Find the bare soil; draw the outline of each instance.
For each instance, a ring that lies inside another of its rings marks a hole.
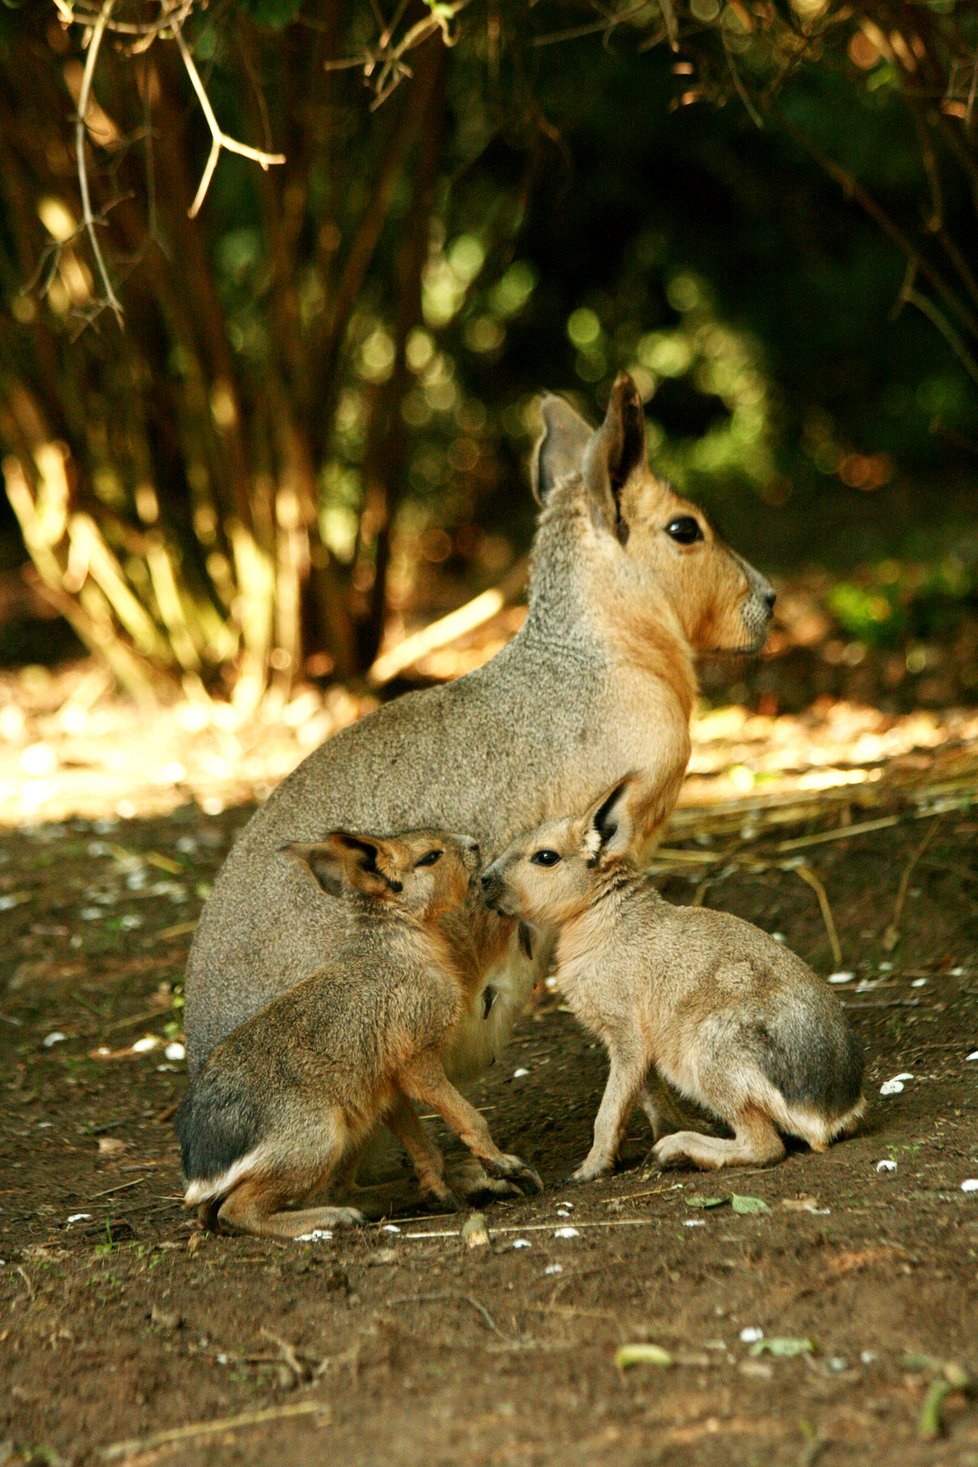
[[[324,1243],[288,1244],[196,1234],[181,1209],[178,1157],[169,1117],[184,1088],[183,1063],[163,1048],[180,1030],[173,1001],[200,901],[248,809],[205,816],[195,804],[139,821],[70,821],[7,833],[0,849],[0,900],[4,911],[0,1243],[0,1463],[321,1464],[642,1464],[978,1464],[978,1402],[966,1387],[978,1372],[978,1192],[961,1190],[978,1166],[978,990],[978,820],[966,799],[938,820],[906,820],[810,848],[853,978],[837,987],[868,1047],[870,1112],[863,1133],[818,1157],[800,1149],[771,1171],[663,1175],[643,1164],[649,1139],[637,1117],[618,1176],[577,1189],[561,1181],[584,1153],[605,1072],[604,1058],[547,993],[521,1023],[509,1052],[476,1093],[498,1140],[540,1167],[546,1194],[487,1208],[490,1244],[470,1250],[459,1236],[463,1218],[419,1216],[409,1182],[377,1201],[393,1219]],[[776,931],[825,974],[834,965],[816,892],[790,868],[716,871],[706,899]],[[616,1368],[616,1349],[637,1341],[663,1346],[673,1364]],[[691,901],[696,884],[677,875],[662,882],[672,900]],[[764,1211],[734,1212],[730,1194],[762,1200]],[[812,833],[817,823],[777,829],[777,840]],[[903,1091],[882,1097],[881,1084],[903,1073]],[[906,895],[886,947],[902,884]]]

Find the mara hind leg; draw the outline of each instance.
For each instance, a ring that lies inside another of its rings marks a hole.
[[[439,1205],[446,1211],[456,1211],[458,1203],[444,1177],[445,1165],[442,1153],[431,1138],[410,1102],[403,1094],[398,1094],[384,1118],[385,1123],[403,1147],[415,1169],[423,1196]]]
[[[543,1184],[536,1172],[517,1156],[505,1154],[496,1146],[484,1117],[458,1092],[448,1079],[438,1054],[419,1054],[400,1071],[398,1078],[399,1086],[409,1098],[430,1105],[453,1130],[462,1142],[479,1161],[490,1176],[513,1182],[524,1192],[540,1192]]]
[[[223,1200],[217,1214],[220,1223],[234,1231],[259,1236],[295,1239],[320,1230],[327,1231],[362,1224],[365,1220],[362,1212],[350,1207],[325,1206],[294,1210],[287,1206],[293,1199],[301,1200],[326,1189],[343,1157],[348,1141],[344,1126],[333,1117],[324,1117],[320,1128],[304,1137],[305,1145],[295,1135],[276,1154],[274,1150],[244,1175]]]
[[[365,1219],[362,1213],[353,1208],[328,1206],[299,1210],[288,1210],[283,1205],[288,1196],[278,1185],[264,1178],[253,1176],[243,1180],[225,1199],[217,1214],[220,1224],[234,1231],[256,1236],[286,1239],[298,1239],[320,1231],[331,1232],[336,1229],[364,1224]]]
[[[782,1160],[785,1154],[785,1147],[769,1116],[757,1109],[748,1109],[733,1117],[724,1117],[735,1131],[733,1139],[716,1137],[689,1131],[680,1131],[663,1137],[653,1148],[652,1156],[662,1168],[691,1167],[708,1170],[730,1167],[772,1165]]]

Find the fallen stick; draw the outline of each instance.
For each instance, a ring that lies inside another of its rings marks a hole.
[[[278,1419],[313,1414],[328,1414],[329,1408],[324,1402],[304,1401],[242,1413],[238,1415],[197,1422],[159,1431],[141,1439],[116,1442],[103,1449],[101,1454],[104,1460],[113,1461],[192,1439],[264,1424]]]
[[[639,1226],[648,1227],[652,1225],[652,1218],[589,1221],[574,1221],[572,1225],[579,1231],[592,1228],[610,1228],[630,1226]],[[522,1234],[527,1232],[542,1231],[555,1232],[560,1225],[560,1221],[556,1220],[545,1224],[530,1224],[522,1227],[514,1226],[492,1227],[490,1237],[509,1233]],[[413,1240],[457,1238],[461,1240],[461,1230],[440,1230],[436,1231],[401,1233],[402,1238]]]

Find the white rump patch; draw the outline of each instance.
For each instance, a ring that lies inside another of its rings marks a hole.
[[[237,1159],[225,1172],[210,1178],[196,1178],[188,1184],[184,1197],[184,1206],[191,1207],[227,1195],[243,1177],[256,1169],[264,1158],[262,1148],[257,1148]]]

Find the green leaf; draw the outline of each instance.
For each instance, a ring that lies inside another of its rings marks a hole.
[[[731,1194],[730,1200],[733,1212],[737,1214],[747,1214],[765,1212],[770,1210],[767,1203],[760,1198]]]
[[[817,1353],[816,1343],[807,1338],[775,1337],[758,1341],[750,1347],[748,1354],[755,1357],[766,1353],[781,1358],[792,1358],[798,1356]]]
[[[302,0],[239,0],[242,9],[259,24],[275,29],[282,29],[297,18],[302,6]]]
[[[730,1199],[729,1195],[725,1194],[714,1196],[695,1194],[684,1199],[688,1206],[696,1208],[711,1208],[725,1205]]]
[[[674,1363],[672,1354],[663,1347],[650,1343],[635,1343],[622,1346],[617,1349],[614,1359],[615,1366],[620,1370],[625,1370],[638,1365],[661,1367],[669,1367]]]

